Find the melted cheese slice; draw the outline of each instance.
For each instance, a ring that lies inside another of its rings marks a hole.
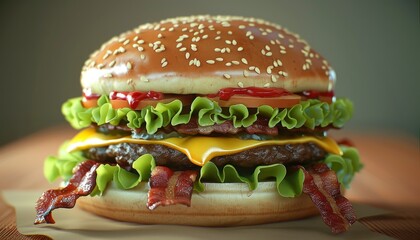
[[[256,141],[258,140],[244,140],[236,138],[223,137],[189,136],[181,138],[170,138],[159,140],[154,140],[134,139],[129,136],[122,137],[106,135],[96,132],[95,129],[90,128],[82,131],[71,140],[67,150],[71,151],[88,149],[94,147],[102,147],[114,144],[125,143],[148,144],[160,144],[179,151],[187,155],[191,162],[197,165],[202,166],[213,158],[219,156],[234,154],[246,150],[261,146],[274,145],[294,144],[312,142],[316,144],[328,152],[333,154],[342,155],[342,151],[333,139],[326,137],[320,137],[306,136],[289,139]]]

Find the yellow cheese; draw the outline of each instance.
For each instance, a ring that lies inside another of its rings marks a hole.
[[[219,156],[234,154],[246,150],[261,146],[274,145],[294,144],[299,143],[313,142],[330,153],[342,155],[342,152],[335,141],[327,137],[320,137],[306,136],[289,139],[256,141],[258,140],[244,140],[236,138],[224,137],[193,136],[189,136],[181,138],[170,138],[159,140],[154,140],[134,139],[129,136],[122,137],[105,135],[97,132],[93,128],[89,128],[82,131],[71,140],[67,150],[69,151],[82,150],[94,147],[101,147],[113,144],[125,143],[148,144],[160,144],[177,150],[187,155],[191,162],[197,165],[202,166],[213,158]]]

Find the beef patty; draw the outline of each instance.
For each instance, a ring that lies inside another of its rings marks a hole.
[[[220,167],[225,165],[230,164],[236,167],[247,168],[254,168],[260,165],[267,165],[277,163],[288,165],[301,164],[313,161],[317,161],[325,158],[327,152],[316,144],[310,143],[291,144],[264,146],[258,147],[234,154],[216,157],[211,160],[215,165]],[[123,168],[129,171],[133,170],[132,163],[140,156],[146,154],[151,154],[155,159],[157,165],[167,166],[175,170],[182,170],[199,168],[198,166],[191,163],[186,155],[179,151],[162,145],[152,144],[147,144],[143,145],[128,143],[121,143],[106,147],[92,148],[85,152],[88,158],[99,162],[110,163],[116,163]]]

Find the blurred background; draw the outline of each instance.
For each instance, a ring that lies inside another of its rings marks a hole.
[[[419,138],[420,130],[420,41],[419,0],[398,1],[394,0],[347,1],[341,0],[303,1],[254,0],[170,1],[155,0],[151,1],[84,1],[80,0],[68,1],[43,0],[37,1],[1,0],[0,5],[0,89],[1,93],[0,134],[0,146],[39,130],[65,123],[60,111],[61,104],[68,98],[81,95],[79,80],[82,65],[89,55],[103,43],[115,35],[144,23],[182,15],[211,14],[251,16],[268,20],[279,24],[298,34],[329,61],[337,73],[336,95],[349,97],[354,102],[356,111],[353,120],[344,128],[357,131],[394,132]]]

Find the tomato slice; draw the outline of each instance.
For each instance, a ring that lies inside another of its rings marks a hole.
[[[224,107],[228,107],[232,105],[239,104],[243,104],[250,108],[256,108],[262,105],[268,105],[274,108],[288,108],[300,103],[301,99],[301,96],[293,94],[289,95],[276,97],[256,97],[245,95],[234,95],[229,98],[229,100],[220,100],[219,97],[209,98],[217,102],[218,102],[219,106]]]
[[[134,110],[140,110],[145,107],[150,106],[157,107],[155,106],[159,103],[168,103],[173,101],[177,99],[181,101],[184,106],[190,105],[196,96],[192,95],[164,95],[166,96],[162,99],[158,100],[148,99],[144,99],[140,101],[138,105]],[[125,108],[130,108],[130,106],[127,100],[110,100],[111,105],[114,109]],[[87,99],[83,98],[82,103],[83,107],[88,108],[96,107],[97,105],[97,100],[95,99]]]

